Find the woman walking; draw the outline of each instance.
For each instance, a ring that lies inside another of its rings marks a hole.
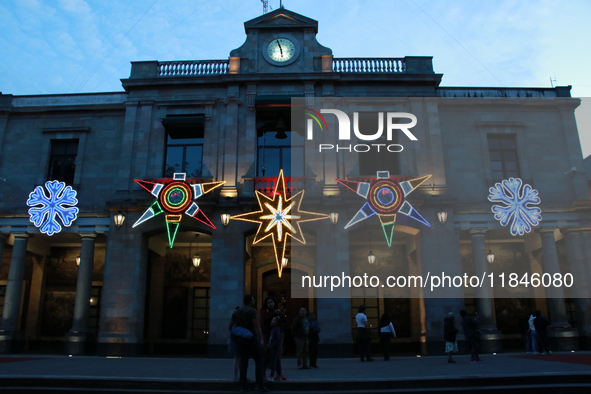
[[[390,360],[389,348],[391,339],[396,337],[396,333],[391,320],[389,316],[384,313],[380,320],[380,343],[382,347],[384,355],[384,361]]]

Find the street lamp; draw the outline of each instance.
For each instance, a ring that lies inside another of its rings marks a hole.
[[[442,210],[438,212],[437,211],[437,215],[440,223],[443,224],[446,222],[447,218],[447,212]]]
[[[339,215],[339,213],[337,212],[333,212],[329,214],[329,217],[331,224],[336,225],[338,221]]]
[[[114,222],[116,226],[117,229],[119,229],[122,225],[126,217],[125,216],[120,210],[118,213],[114,215]]]
[[[222,213],[224,214],[221,214],[221,220],[222,224],[224,227],[225,228],[228,226],[230,218],[230,214],[226,213]]]
[[[368,255],[367,256],[369,264],[372,264],[372,266],[375,262],[376,256],[373,254],[372,249],[371,235],[371,231],[369,232],[370,244],[370,250]]]

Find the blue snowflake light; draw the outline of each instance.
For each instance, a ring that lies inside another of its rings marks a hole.
[[[523,184],[522,180],[518,178],[510,178],[502,181],[489,189],[490,194],[487,199],[491,202],[502,203],[505,205],[493,205],[491,210],[494,214],[495,219],[499,221],[502,226],[507,226],[511,221],[510,231],[513,236],[526,234],[530,232],[532,228],[538,225],[542,219],[540,207],[528,205],[538,205],[541,201],[538,195],[538,191],[534,189],[528,184]]]
[[[49,192],[49,198],[42,187],[38,186],[30,194],[27,203],[29,207],[30,220],[36,227],[40,228],[40,232],[50,236],[61,231],[62,227],[56,219],[58,216],[65,227],[69,227],[76,218],[79,210],[76,206],[78,201],[76,197],[77,193],[71,186],[66,186],[64,182],[54,181],[49,181],[45,183],[45,187]]]

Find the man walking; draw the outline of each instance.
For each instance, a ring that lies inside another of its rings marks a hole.
[[[463,308],[460,313],[462,320],[462,325],[465,337],[469,341],[471,348],[471,363],[478,363],[483,361],[479,357],[479,339],[480,333],[478,321],[477,319],[473,319],[472,317],[467,315],[466,311]]]
[[[294,337],[296,342],[297,356],[297,364],[299,369],[311,369],[308,365],[308,356],[309,344],[308,340],[309,334],[309,322],[306,316],[308,311],[304,308],[301,308],[299,315],[293,322],[291,328],[293,337]]]
[[[268,392],[268,389],[264,386],[263,379],[263,355],[262,350],[264,346],[262,332],[255,307],[254,298],[250,295],[245,295],[243,299],[243,306],[235,311],[232,317],[232,321],[238,329],[232,329],[232,334],[237,341],[240,358],[240,392],[247,391],[247,373],[249,357],[253,358],[255,362],[255,373],[257,390],[261,392]]]

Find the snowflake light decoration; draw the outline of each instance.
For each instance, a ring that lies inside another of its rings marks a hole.
[[[397,213],[399,213],[409,217],[429,227],[432,227],[427,220],[423,218],[415,208],[406,200],[406,196],[411,193],[433,175],[428,175],[414,178],[401,182],[390,179],[389,171],[377,171],[377,179],[371,183],[365,182],[359,182],[337,179],[337,182],[348,188],[367,200],[368,200],[358,211],[345,227],[346,229],[359,222],[375,215],[379,217],[388,246],[391,247]]]
[[[507,226],[511,221],[510,231],[513,236],[526,234],[530,232],[532,228],[538,225],[542,219],[540,207],[528,205],[538,205],[541,201],[538,195],[538,191],[534,189],[528,184],[524,184],[520,178],[509,178],[508,180],[504,180],[489,189],[488,201],[502,203],[505,205],[493,205],[491,209],[494,214],[495,219],[499,221],[502,226]]]
[[[48,197],[42,186],[37,186],[30,194],[26,204],[31,207],[28,211],[30,215],[30,220],[41,232],[50,236],[61,231],[62,227],[56,219],[58,216],[65,227],[69,227],[76,218],[79,210],[76,206],[78,202],[76,197],[77,193],[71,186],[66,186],[64,182],[54,181],[49,181],[44,184],[49,193]]]
[[[291,198],[287,198],[285,190],[285,182],[282,169],[276,183],[276,190],[271,198],[257,191],[255,191],[260,210],[259,211],[236,215],[229,218],[235,220],[247,221],[260,224],[252,244],[254,245],[271,236],[273,243],[278,271],[278,276],[281,277],[284,266],[285,249],[289,237],[303,244],[306,243],[303,233],[300,227],[301,222],[313,221],[317,220],[328,219],[329,216],[325,214],[302,211],[300,207],[304,194],[304,190],[299,192]]]
[[[186,180],[186,173],[175,173],[171,181],[163,183],[159,183],[140,180],[135,179],[134,181],[157,198],[157,199],[134,224],[133,228],[150,219],[164,212],[168,233],[169,247],[173,247],[175,238],[182,218],[182,212],[214,229],[217,229],[200,208],[193,200],[194,200],[224,184],[224,181],[196,184],[189,184]]]

